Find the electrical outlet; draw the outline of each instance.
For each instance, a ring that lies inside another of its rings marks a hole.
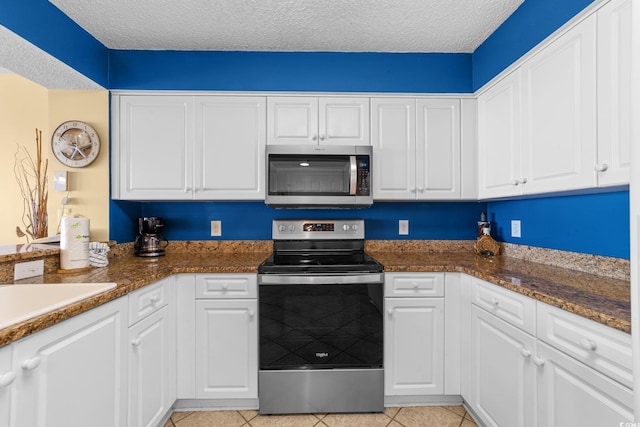
[[[210,226],[211,224],[211,236],[221,236],[222,234],[221,225],[221,221],[219,220],[213,220],[215,221],[211,221]]]
[[[399,235],[408,235],[409,233],[409,220],[399,220]]]
[[[14,267],[14,281],[26,278],[43,275],[44,269],[44,260],[39,260],[20,263],[16,263]]]
[[[519,220],[512,220],[511,223],[511,237],[520,238],[521,236],[521,221]]]

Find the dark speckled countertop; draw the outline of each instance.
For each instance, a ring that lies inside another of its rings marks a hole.
[[[496,284],[514,291],[626,332],[630,332],[630,285],[628,280],[617,279],[543,264],[506,256],[488,258],[475,255],[469,248],[468,242],[457,245],[452,243],[447,251],[419,250],[395,251],[393,246],[383,245],[368,245],[367,252],[384,265],[387,272],[462,272]],[[270,241],[251,244],[231,244],[223,250],[208,243],[196,243],[172,244],[174,251],[168,251],[166,256],[155,258],[141,258],[133,256],[130,245],[119,245],[121,254],[112,258],[108,267],[94,268],[85,273],[71,274],[46,273],[45,275],[23,280],[15,283],[38,283],[54,285],[60,283],[116,282],[117,288],[18,324],[0,330],[0,347],[33,333],[171,275],[193,273],[256,273],[258,265],[270,255]],[[14,283],[5,278],[4,283]]]

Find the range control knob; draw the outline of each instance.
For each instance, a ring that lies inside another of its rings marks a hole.
[[[349,231],[351,228],[349,224],[344,224],[342,227],[343,230],[345,231]]]
[[[289,231],[293,232],[294,230],[295,232],[295,225],[291,224],[290,226],[289,224]]]
[[[351,225],[353,226],[351,227],[353,231],[357,231],[359,227],[358,226],[357,224],[353,224],[355,225]]]
[[[284,232],[286,230],[286,226],[284,225],[279,225],[278,228],[279,231]]]

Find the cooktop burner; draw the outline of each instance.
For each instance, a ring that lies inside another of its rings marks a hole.
[[[274,220],[273,226],[274,248],[274,253],[258,267],[258,274],[338,274],[379,273],[383,271],[383,265],[364,252],[364,220]]]

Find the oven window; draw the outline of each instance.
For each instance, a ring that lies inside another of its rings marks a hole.
[[[269,195],[316,195],[335,196],[350,195],[350,156],[312,156],[290,155],[269,155]]]
[[[348,285],[267,285],[259,287],[260,329],[260,370],[369,367],[382,368],[383,358],[383,317],[382,312],[383,284]]]

